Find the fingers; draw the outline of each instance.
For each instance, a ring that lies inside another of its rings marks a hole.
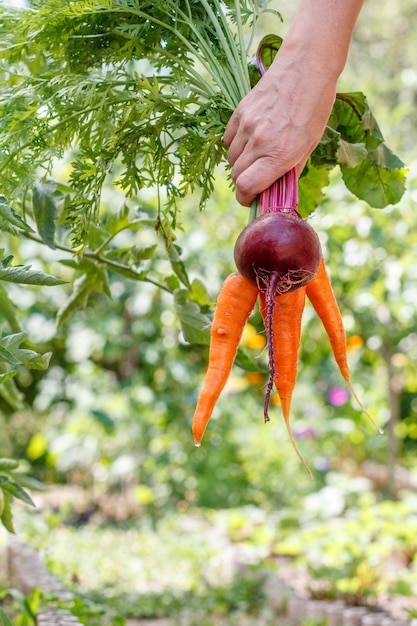
[[[279,164],[270,157],[264,157],[259,159],[254,162],[247,168],[235,179],[236,187],[236,200],[243,206],[250,206],[257,196],[294,167],[296,168],[297,177],[302,173],[309,156],[308,152],[297,164],[293,164],[283,161]]]

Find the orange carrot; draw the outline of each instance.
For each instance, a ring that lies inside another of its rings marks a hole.
[[[290,409],[292,396],[296,381],[298,366],[298,357],[300,342],[302,316],[305,304],[305,286],[294,291],[277,295],[260,293],[260,307],[268,337],[270,361],[269,363],[270,375],[265,403],[265,420],[268,421],[267,407],[273,379],[281,401],[282,411],[290,440],[297,454],[312,478],[312,473],[297,447],[290,426]],[[272,303],[270,297],[274,298]]]
[[[216,304],[211,331],[208,368],[202,388],[199,395],[193,421],[192,429],[195,445],[199,446],[216,402],[226,383],[234,362],[244,327],[254,307],[258,294],[257,285],[238,273],[233,273],[227,277],[223,284]]]
[[[351,381],[347,355],[347,343],[342,318],[326,267],[322,258],[317,275],[306,285],[306,293],[322,323],[328,335],[335,359],[340,371],[357,403],[372,423],[376,426],[375,422],[366,410],[358,397]]]

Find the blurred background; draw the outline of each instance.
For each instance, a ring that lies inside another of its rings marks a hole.
[[[259,314],[255,309],[243,336],[242,349],[260,371],[248,371],[237,364],[213,415],[200,448],[194,448],[190,424],[207,363],[207,346],[191,345],[184,339],[171,294],[148,282],[137,282],[109,272],[109,294],[98,293],[56,330],[55,315],[68,296],[65,285],[49,288],[12,286],[10,295],[21,312],[20,325],[41,352],[53,352],[47,371],[20,370],[15,380],[23,402],[12,403],[0,392],[1,456],[20,459],[25,471],[47,487],[45,492],[32,494],[39,509],[15,508],[17,535],[46,552],[52,567],[66,582],[121,610],[114,599],[143,591],[141,603],[131,600],[130,615],[143,618],[171,614],[194,606],[188,595],[192,589],[200,604],[180,623],[211,623],[208,616],[224,610],[243,610],[239,624],[263,595],[253,580],[229,585],[241,560],[248,566],[277,566],[277,556],[294,557],[302,570],[309,572],[311,589],[317,594],[346,597],[353,603],[376,601],[383,594],[401,595],[401,610],[412,609],[417,590],[417,544],[414,533],[417,510],[417,238],[415,210],[417,199],[417,0],[388,0],[383,3],[364,2],[339,91],[364,91],[387,142],[409,168],[407,191],[398,206],[374,210],[348,193],[337,172],[333,172],[326,196],[310,221],[319,234],[347,333],[352,380],[357,393],[385,434],[379,434],[356,405],[337,369],[325,331],[310,305],[305,310],[299,373],[293,400],[292,426],[299,448],[315,473],[311,482],[290,444],[276,397],[271,408],[271,423],[263,424],[265,339]],[[176,242],[190,279],[205,286],[205,313],[210,313],[223,279],[234,269],[233,248],[235,239],[247,221],[247,210],[237,205],[227,177],[219,171],[213,197],[202,213],[192,195],[184,200],[180,213],[181,231]],[[62,275],[62,254],[31,241],[8,238],[7,247],[20,263]],[[144,262],[154,277],[167,275],[171,268],[152,226],[130,234],[141,245],[161,247],[161,253]],[[276,4],[284,16],[283,36],[298,3],[284,0]],[[103,198],[105,211],[111,212],[121,201],[110,184]],[[395,581],[387,575],[387,562],[395,557],[398,568]],[[223,595],[206,592],[224,575]],[[329,519],[337,520],[338,534],[333,536]],[[185,568],[183,577],[176,574],[179,560]],[[353,517],[358,524],[342,524]]]

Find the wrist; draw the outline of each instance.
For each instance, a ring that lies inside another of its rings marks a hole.
[[[301,0],[296,16],[285,38],[277,58],[293,59],[310,67],[315,74],[327,74],[330,80],[336,81],[342,72],[346,62],[352,35],[360,10],[363,4],[363,0]]]

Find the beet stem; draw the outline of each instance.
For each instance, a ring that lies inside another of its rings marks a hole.
[[[267,213],[282,212],[298,214],[298,183],[295,168],[285,174],[268,188],[261,192],[259,199],[259,214],[262,215]]]
[[[275,296],[279,281],[279,274],[276,272],[272,272],[267,283],[266,300],[266,330],[267,334],[268,350],[269,379],[266,388],[264,404],[264,419],[265,423],[270,421],[268,410],[276,372],[275,369],[275,363],[273,349],[273,315],[275,300]]]

